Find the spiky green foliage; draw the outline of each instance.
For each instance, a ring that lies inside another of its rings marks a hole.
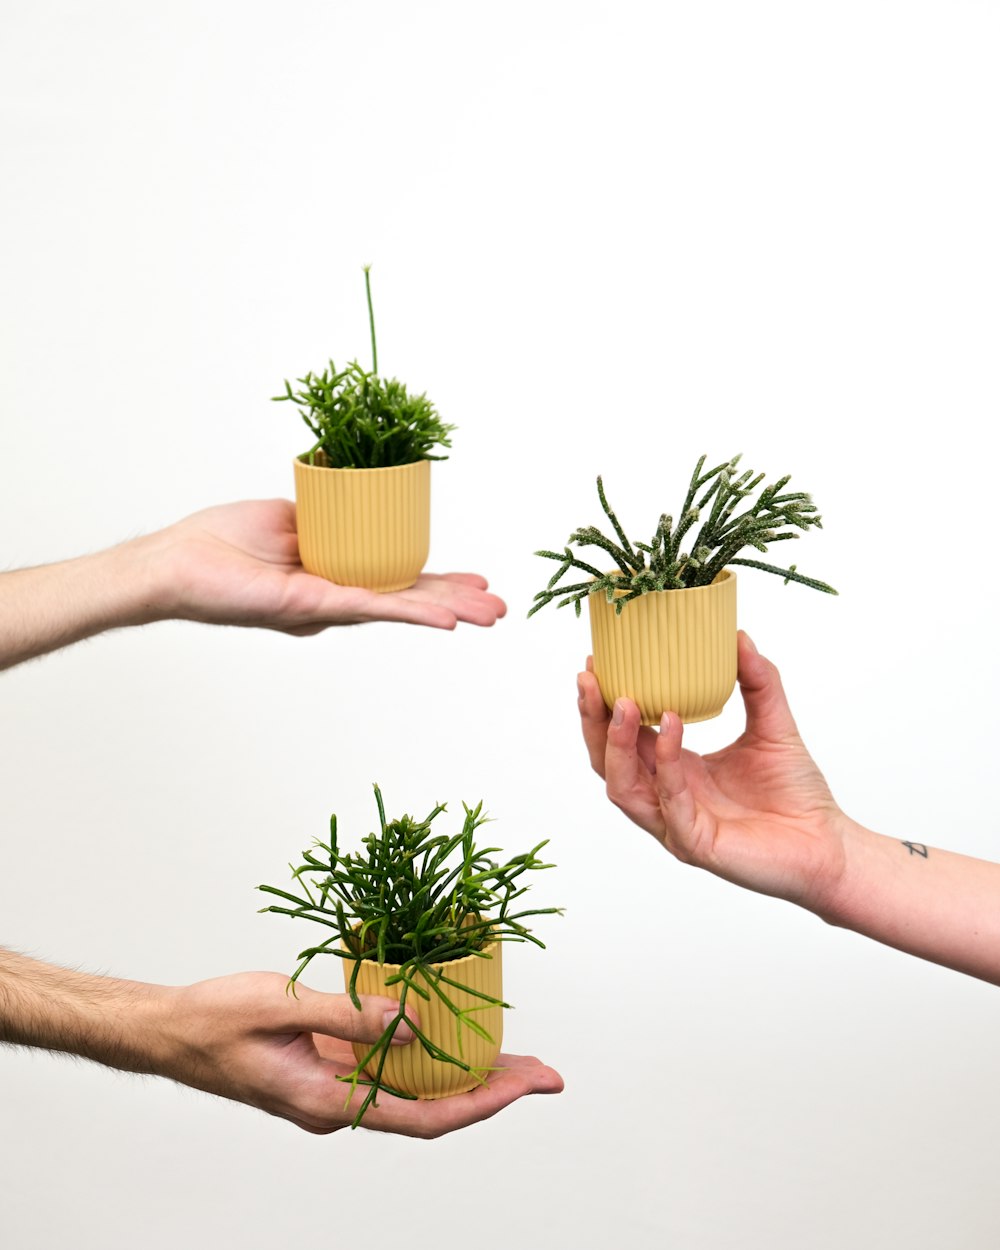
[[[456,427],[443,423],[426,394],[410,395],[401,381],[379,377],[370,283],[370,267],[364,267],[372,350],[372,371],[367,371],[355,360],[339,371],[332,359],[321,375],[310,372],[296,381],[301,389],[295,390],[286,378],[285,394],[273,397],[276,402],[292,401],[317,441],[302,456],[308,463],[332,468],[366,468],[389,467],[448,457],[431,454],[434,447],[451,447],[449,434]]]
[[[412,1097],[389,1086],[381,1079],[392,1038],[403,1019],[409,993],[428,999],[433,992],[456,1018],[458,1027],[488,1037],[469,1009],[459,1010],[448,990],[460,989],[483,1001],[483,1006],[509,1006],[449,977],[436,966],[479,954],[493,942],[528,942],[545,946],[523,923],[529,917],[559,913],[559,908],[524,909],[518,903],[529,887],[522,879],[526,873],[553,867],[537,857],[547,840],[501,864],[491,858],[500,848],[475,846],[475,831],[486,822],[482,802],[471,808],[465,804],[462,830],[450,835],[434,833],[431,825],[446,808],[439,803],[423,821],[407,815],[387,822],[380,788],[374,786],[380,828],[363,839],[364,850],[352,853],[339,849],[336,814],[330,818],[330,840],[302,853],[303,863],[292,867],[292,877],[302,894],[263,884],[258,889],[283,900],[285,905],[273,904],[260,910],[313,921],[330,931],[323,941],[300,952],[298,964],[289,981],[291,988],[316,956],[332,955],[355,962],[347,991],[360,1009],[356,985],[361,959],[400,965],[386,985],[401,984],[398,1014],[349,1077],[350,1094],[360,1085],[369,1089],[352,1123],[355,1128],[381,1089],[400,1097]],[[482,1074],[435,1045],[411,1021],[407,1021],[423,1048],[438,1061],[454,1064],[483,1080]],[[364,1068],[377,1062],[375,1077],[365,1078]]]
[[[578,616],[583,598],[602,591],[620,614],[627,603],[644,593],[709,585],[727,566],[742,565],[774,574],[827,593],[838,594],[830,585],[799,573],[795,564],[782,568],[738,554],[749,547],[766,554],[770,544],[796,538],[811,527],[822,528],[821,519],[809,493],[785,491],[790,475],[762,488],[756,500],[750,499],[762,484],[765,474],[737,468],[741,455],[704,472],[705,455],[697,463],[676,525],[672,515],[662,514],[650,543],[630,542],[606,498],[601,477],[596,478],[600,503],[613,529],[617,542],[592,526],[575,530],[568,543],[599,548],[612,558],[617,568],[609,572],[578,558],[567,545],[562,553],[543,549],[534,554],[560,563],[545,589],[535,595],[529,617],[556,598],[558,608],[572,603]],[[572,584],[558,584],[572,567],[588,574],[588,581]]]

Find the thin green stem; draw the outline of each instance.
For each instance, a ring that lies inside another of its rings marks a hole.
[[[372,373],[378,375],[378,367],[375,326],[370,283],[370,265],[365,265],[364,269],[367,303],[369,318],[372,354]]]
[[[286,379],[283,394],[272,397],[276,402],[292,402],[316,441],[302,456],[308,463],[320,467],[343,468],[388,467],[446,458],[436,449],[451,447],[450,435],[455,427],[442,421],[426,394],[410,394],[400,381],[378,376],[377,345],[369,265],[364,268],[373,368],[367,372],[356,359],[339,371],[331,359],[323,373],[309,372],[297,379],[298,390]]]
[[[486,1006],[505,1007],[503,1001],[464,985],[442,969],[468,956],[487,957],[486,950],[495,940],[529,942],[544,947],[523,922],[535,916],[559,911],[554,908],[525,909],[517,902],[526,891],[525,874],[552,867],[538,856],[547,842],[503,862],[498,846],[476,846],[475,831],[487,820],[482,804],[465,805],[462,828],[450,836],[436,834],[431,826],[445,808],[438,803],[424,821],[407,816],[387,820],[380,790],[375,786],[378,828],[363,839],[361,852],[344,852],[337,847],[336,818],[331,818],[330,844],[317,843],[328,861],[308,850],[291,874],[307,895],[306,899],[273,886],[259,887],[292,906],[272,905],[266,909],[296,919],[308,919],[333,931],[323,942],[302,951],[289,983],[291,991],[313,958],[331,953],[354,963],[348,978],[348,994],[358,1006],[358,973],[368,959],[399,968],[386,984],[402,983],[401,1005],[410,991],[424,999],[435,993],[455,1018],[460,1048],[462,1026],[478,1034],[485,1031],[469,1014],[479,1008],[459,1008],[443,987],[463,989]],[[359,1124],[378,1089],[389,1089],[384,1079],[386,1051],[394,1029],[388,1029],[350,1076],[351,1094],[360,1085],[371,1085],[354,1120]],[[414,1029],[423,1047],[439,1061],[464,1064]],[[366,1066],[375,1075],[370,1082],[361,1078]]]

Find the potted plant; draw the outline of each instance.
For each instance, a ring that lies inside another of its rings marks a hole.
[[[765,554],[772,543],[799,538],[799,532],[823,525],[809,493],[786,490],[789,475],[761,488],[765,475],[737,468],[740,456],[704,471],[705,455],[698,460],[676,523],[671,515],[662,514],[650,543],[630,542],[606,498],[601,477],[597,478],[598,497],[618,541],[591,527],[577,529],[568,543],[600,548],[617,566],[609,572],[579,558],[570,550],[535,552],[560,564],[544,590],[535,595],[529,617],[556,598],[559,608],[572,602],[578,616],[582,599],[588,600],[592,632],[594,671],[608,708],[621,696],[637,702],[645,725],[658,724],[664,711],[676,712],[686,724],[718,715],[735,687],[737,663],[736,628],[736,578],[730,566],[749,566],[830,594],[837,593],[830,585],[799,573],[795,563],[784,569],[740,554],[749,547]],[[587,574],[587,581],[559,584],[572,567]]]
[[[285,379],[285,393],[273,399],[295,403],[316,441],[294,461],[300,559],[305,569],[335,582],[389,593],[413,585],[427,561],[430,539],[430,460],[448,458],[432,454],[435,447],[450,447],[451,425],[444,424],[426,394],[410,395],[400,381],[379,376],[369,266],[364,267],[372,352],[372,369],[368,372],[355,360],[339,371],[332,360],[322,374],[308,373],[298,380],[298,391]]]
[[[380,1090],[405,1098],[436,1098],[464,1092],[484,1082],[500,1050],[502,1034],[502,945],[510,941],[545,946],[523,923],[530,917],[560,912],[558,908],[523,909],[519,901],[530,886],[521,881],[526,873],[549,868],[537,855],[546,843],[499,863],[491,859],[498,847],[476,847],[475,833],[486,820],[481,801],[474,809],[465,805],[463,826],[454,834],[436,833],[431,826],[446,807],[439,803],[423,821],[407,815],[387,822],[380,789],[374,786],[380,828],[363,839],[363,850],[351,853],[339,847],[336,815],[330,817],[330,842],[317,842],[291,874],[301,893],[262,884],[259,889],[284,901],[260,910],[313,921],[328,931],[323,941],[300,952],[290,989],[317,955],[335,955],[342,960],[346,990],[360,1010],[359,994],[382,994],[398,1000],[399,1012],[375,1044],[353,1043],[357,1067],[348,1077],[348,1101],[358,1086],[369,1087],[352,1124],[356,1128]],[[413,997],[420,1017],[419,1027],[406,1020],[417,1039],[404,1047],[390,1045]]]

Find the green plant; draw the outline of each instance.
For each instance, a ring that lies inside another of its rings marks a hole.
[[[595,527],[582,527],[569,536],[569,544],[602,548],[614,561],[618,570],[604,571],[576,557],[568,545],[562,553],[542,549],[534,554],[559,562],[559,567],[542,592],[536,593],[529,617],[556,598],[560,608],[571,602],[579,616],[581,601],[589,594],[603,592],[620,614],[626,603],[644,593],[709,585],[730,564],[760,569],[830,594],[838,594],[830,585],[799,573],[795,564],[782,568],[737,554],[749,546],[765,554],[770,544],[800,537],[798,532],[823,525],[809,493],[784,491],[791,477],[787,475],[761,490],[758,498],[741,511],[739,506],[759,488],[766,475],[746,470],[737,475],[739,455],[703,473],[705,455],[697,462],[676,526],[672,516],[662,514],[651,543],[630,542],[606,499],[601,477],[596,478],[600,503],[618,538],[616,543]],[[572,567],[589,574],[587,582],[561,586],[557,584]],[[698,531],[685,543],[699,521]]]
[[[317,440],[303,456],[310,464],[336,468],[369,468],[398,466],[422,460],[447,459],[430,453],[435,446],[451,447],[449,434],[456,427],[443,423],[426,394],[410,395],[401,381],[379,377],[374,318],[370,285],[370,265],[364,268],[372,351],[372,371],[367,371],[355,360],[339,371],[331,359],[322,374],[308,373],[297,381],[302,389],[295,391],[286,378],[285,394],[273,397],[275,402],[290,401],[296,405],[303,420]]]
[[[311,920],[332,931],[325,940],[300,952],[299,963],[289,981],[290,990],[316,955],[333,955],[355,962],[347,991],[360,1009],[356,985],[361,959],[400,966],[386,984],[401,984],[398,1014],[346,1080],[351,1084],[348,1099],[358,1085],[370,1087],[355,1117],[355,1128],[381,1089],[401,1097],[413,1097],[391,1087],[381,1078],[392,1039],[403,1018],[409,993],[428,999],[433,992],[456,1018],[460,1044],[462,1026],[492,1041],[468,1009],[460,1010],[449,997],[448,988],[462,989],[492,1006],[507,1007],[506,1003],[465,987],[437,967],[470,956],[491,957],[483,949],[495,942],[528,942],[545,946],[523,923],[529,917],[559,913],[561,908],[516,909],[515,905],[529,887],[520,880],[525,873],[553,867],[537,858],[547,840],[501,864],[490,859],[500,848],[475,846],[474,834],[487,819],[480,803],[473,809],[463,803],[465,817],[461,830],[453,835],[435,834],[432,823],[447,808],[439,803],[423,821],[407,815],[387,822],[380,788],[374,786],[380,829],[363,838],[363,851],[348,853],[339,848],[336,815],[330,817],[330,840],[302,853],[303,863],[290,868],[305,897],[267,884],[257,887],[292,906],[272,905],[260,910]],[[457,1056],[445,1052],[408,1021],[421,1045],[435,1060],[459,1066],[481,1081],[483,1076]],[[373,1079],[363,1076],[366,1065],[378,1063]]]

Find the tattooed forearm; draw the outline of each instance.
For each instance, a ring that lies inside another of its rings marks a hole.
[[[929,854],[928,847],[924,844],[907,841],[903,841],[902,845],[907,848],[911,858],[914,854],[927,860]]]

